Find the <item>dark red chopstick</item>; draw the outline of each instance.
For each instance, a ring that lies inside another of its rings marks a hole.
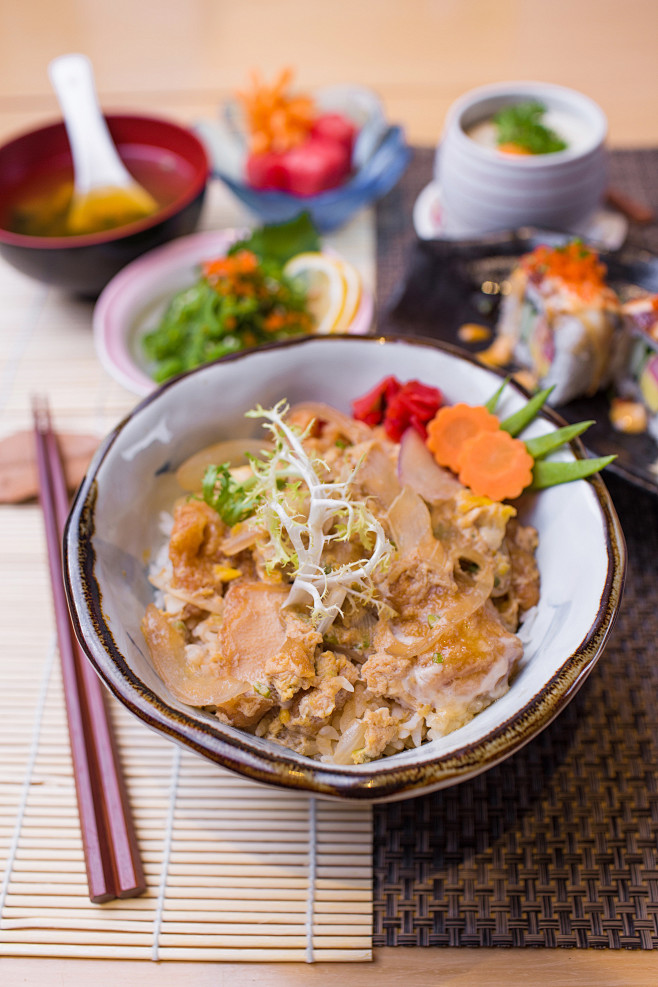
[[[100,681],[78,644],[72,629],[67,607],[61,565],[61,540],[68,509],[68,497],[65,478],[56,438],[45,402],[35,400],[33,404],[34,428],[40,496],[45,524],[47,546],[74,772],[90,898],[94,902],[99,903],[118,897],[130,897],[142,893],[146,887],[130,810]]]

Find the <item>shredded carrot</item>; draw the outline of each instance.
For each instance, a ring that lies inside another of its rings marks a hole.
[[[462,403],[442,407],[427,426],[427,445],[439,465],[448,467],[458,474],[460,466],[460,458],[465,442],[482,432],[489,434],[499,430],[499,419],[482,406],[472,406]]]
[[[460,455],[459,481],[470,488],[476,496],[485,496],[497,501],[517,498],[532,481],[534,460],[527,450],[523,441],[514,438],[501,429],[494,432],[481,432],[465,442]]]
[[[252,73],[250,91],[236,93],[243,106],[250,135],[250,152],[260,154],[270,151],[284,152],[303,143],[307,138],[316,116],[316,109],[312,99],[304,95],[292,95],[289,91],[292,79],[292,71],[288,68],[283,70],[272,84],[268,85],[261,80],[257,73]]]

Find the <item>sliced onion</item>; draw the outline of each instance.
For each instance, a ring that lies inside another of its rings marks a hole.
[[[214,592],[211,596],[191,593],[177,586],[172,588],[170,576],[167,574],[167,570],[163,569],[158,573],[149,576],[149,581],[166,596],[177,600],[183,603],[187,603],[214,614],[219,615],[223,613],[224,602],[223,597]]]
[[[185,490],[194,492],[200,490],[207,466],[217,464],[228,463],[232,466],[240,466],[248,463],[247,454],[258,457],[263,451],[272,449],[271,443],[260,439],[245,438],[224,440],[206,447],[195,453],[182,463],[176,472],[176,478],[180,486]]]
[[[244,550],[253,546],[259,537],[259,530],[255,528],[240,525],[237,531],[226,538],[222,541],[220,547],[222,552],[227,556],[233,556]]]
[[[406,485],[390,506],[387,515],[398,554],[403,558],[414,554],[433,565],[442,564],[445,559],[445,552],[442,545],[433,535],[429,510],[423,498],[410,487]]]
[[[361,459],[356,477],[356,481],[366,494],[375,497],[385,510],[389,508],[401,491],[401,486],[390,458],[379,442],[372,442]]]
[[[248,691],[251,687],[246,683],[227,675],[218,668],[192,668],[186,660],[184,635],[152,603],[147,608],[142,627],[155,669],[175,697],[185,703],[195,706],[220,705]]]
[[[370,428],[364,423],[358,421],[330,406],[321,402],[302,402],[291,407],[288,413],[288,417],[307,414],[309,418],[326,422],[333,425],[347,438],[354,444],[366,441],[372,434]]]
[[[350,726],[346,728],[336,746],[333,753],[333,762],[339,764],[351,764],[353,752],[363,747],[365,742],[366,724],[363,720],[355,720]]]
[[[425,652],[439,650],[442,639],[450,632],[454,632],[458,625],[482,608],[491,595],[494,582],[493,562],[488,562],[478,551],[469,548],[467,551],[460,553],[461,557],[467,557],[479,565],[478,573],[474,575],[472,585],[451,596],[437,611],[436,615],[440,618],[427,634],[412,638],[408,636],[404,639],[397,635],[395,626],[390,622],[388,628],[393,640],[386,643],[385,650],[392,655],[407,658],[411,658]]]
[[[210,597],[200,594],[189,593],[178,587],[173,588],[169,585],[162,589],[168,595],[183,602],[195,606],[200,609],[216,615],[222,615],[224,606],[224,602],[223,597],[214,592]]]
[[[398,474],[401,483],[410,487],[428,503],[434,503],[451,499],[463,488],[457,479],[447,470],[438,465],[418,432],[413,428],[408,428],[401,439],[398,461]]]

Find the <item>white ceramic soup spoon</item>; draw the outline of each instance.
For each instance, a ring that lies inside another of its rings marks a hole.
[[[156,211],[158,204],[151,194],[136,181],[123,164],[112,139],[98,102],[91,63],[83,54],[67,54],[54,59],[48,66],[49,76],[63,115],[74,165],[74,190],[68,216],[68,226],[71,234],[83,234],[103,231],[137,221]]]

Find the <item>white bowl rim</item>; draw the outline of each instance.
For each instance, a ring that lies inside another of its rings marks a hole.
[[[474,88],[458,98],[449,109],[446,117],[443,140],[449,135],[462,150],[485,161],[501,163],[501,154],[494,148],[490,148],[478,143],[467,135],[461,124],[464,113],[486,100],[511,96],[545,98],[557,97],[570,101],[592,117],[593,127],[590,139],[578,149],[567,148],[550,154],[524,155],[507,155],[503,162],[513,170],[545,168],[586,157],[604,143],[608,128],[607,119],[602,109],[592,98],[577,90],[554,83],[526,80],[488,84]]]

